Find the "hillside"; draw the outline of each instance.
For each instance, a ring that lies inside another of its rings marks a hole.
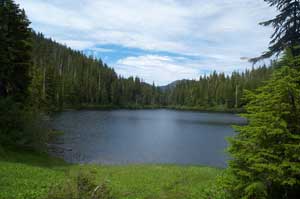
[[[66,107],[78,107],[88,105],[103,105],[126,106],[134,104],[139,106],[155,104],[159,104],[158,91],[156,88],[142,81],[137,77],[124,78],[120,76],[111,68],[107,64],[103,63],[101,59],[92,57],[88,57],[81,52],[74,50],[45,37],[40,33],[33,33],[33,59],[34,67],[31,72],[33,78],[33,82],[32,86],[36,97],[36,104],[45,109],[52,110],[62,109]]]
[[[187,81],[191,81],[189,80],[178,80],[174,81],[164,86],[159,86],[159,87],[162,91],[166,91],[170,90],[175,89],[177,85],[181,83]]]

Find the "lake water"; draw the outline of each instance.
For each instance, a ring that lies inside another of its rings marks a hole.
[[[51,125],[54,129],[64,131],[64,135],[59,137],[54,144],[60,150],[54,154],[63,157],[66,161],[76,163],[126,164],[152,163],[155,164],[177,164],[206,165],[220,167],[224,167],[228,158],[224,151],[227,146],[226,138],[235,134],[231,126],[233,124],[244,124],[245,120],[233,114],[219,113],[208,113],[166,110],[134,110],[98,111],[69,111],[58,114],[54,117]]]

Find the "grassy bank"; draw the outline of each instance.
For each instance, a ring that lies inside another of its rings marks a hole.
[[[113,197],[117,199],[131,199],[144,198],[151,199],[168,198],[172,199],[177,198],[204,198],[205,191],[210,187],[216,176],[222,173],[222,170],[215,168],[192,166],[156,165],[139,165],[117,166],[83,165],[70,165],[58,159],[51,158],[44,154],[40,154],[32,152],[12,152],[2,151],[0,155],[0,199],[40,199],[47,195],[50,188],[54,186],[62,185],[76,173],[80,170],[84,170],[93,174],[97,182],[107,182],[112,191]]]

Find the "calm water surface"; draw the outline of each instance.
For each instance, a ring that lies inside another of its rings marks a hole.
[[[220,167],[224,167],[228,158],[223,151],[227,147],[226,137],[232,136],[234,132],[230,125],[235,124],[244,124],[245,120],[233,114],[215,113],[206,113],[182,111],[162,110],[137,110],[133,111],[125,110],[118,110],[116,111],[71,111],[60,113],[54,117],[51,126],[55,129],[64,131],[64,135],[58,138],[55,142],[55,146],[61,150],[55,152],[56,155],[61,156],[68,162],[81,163],[90,163],[113,164],[148,163],[186,164],[201,165],[206,165]]]

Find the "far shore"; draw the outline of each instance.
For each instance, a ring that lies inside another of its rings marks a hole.
[[[114,105],[92,105],[88,104],[86,105],[82,105],[75,107],[66,107],[61,110],[56,111],[58,112],[62,111],[77,110],[139,110],[164,109],[172,110],[185,111],[205,112],[220,113],[229,113],[238,114],[243,113],[245,112],[244,108],[225,108],[221,106],[206,107],[196,106],[169,106],[149,105],[143,105],[145,106],[137,105],[116,106]]]

